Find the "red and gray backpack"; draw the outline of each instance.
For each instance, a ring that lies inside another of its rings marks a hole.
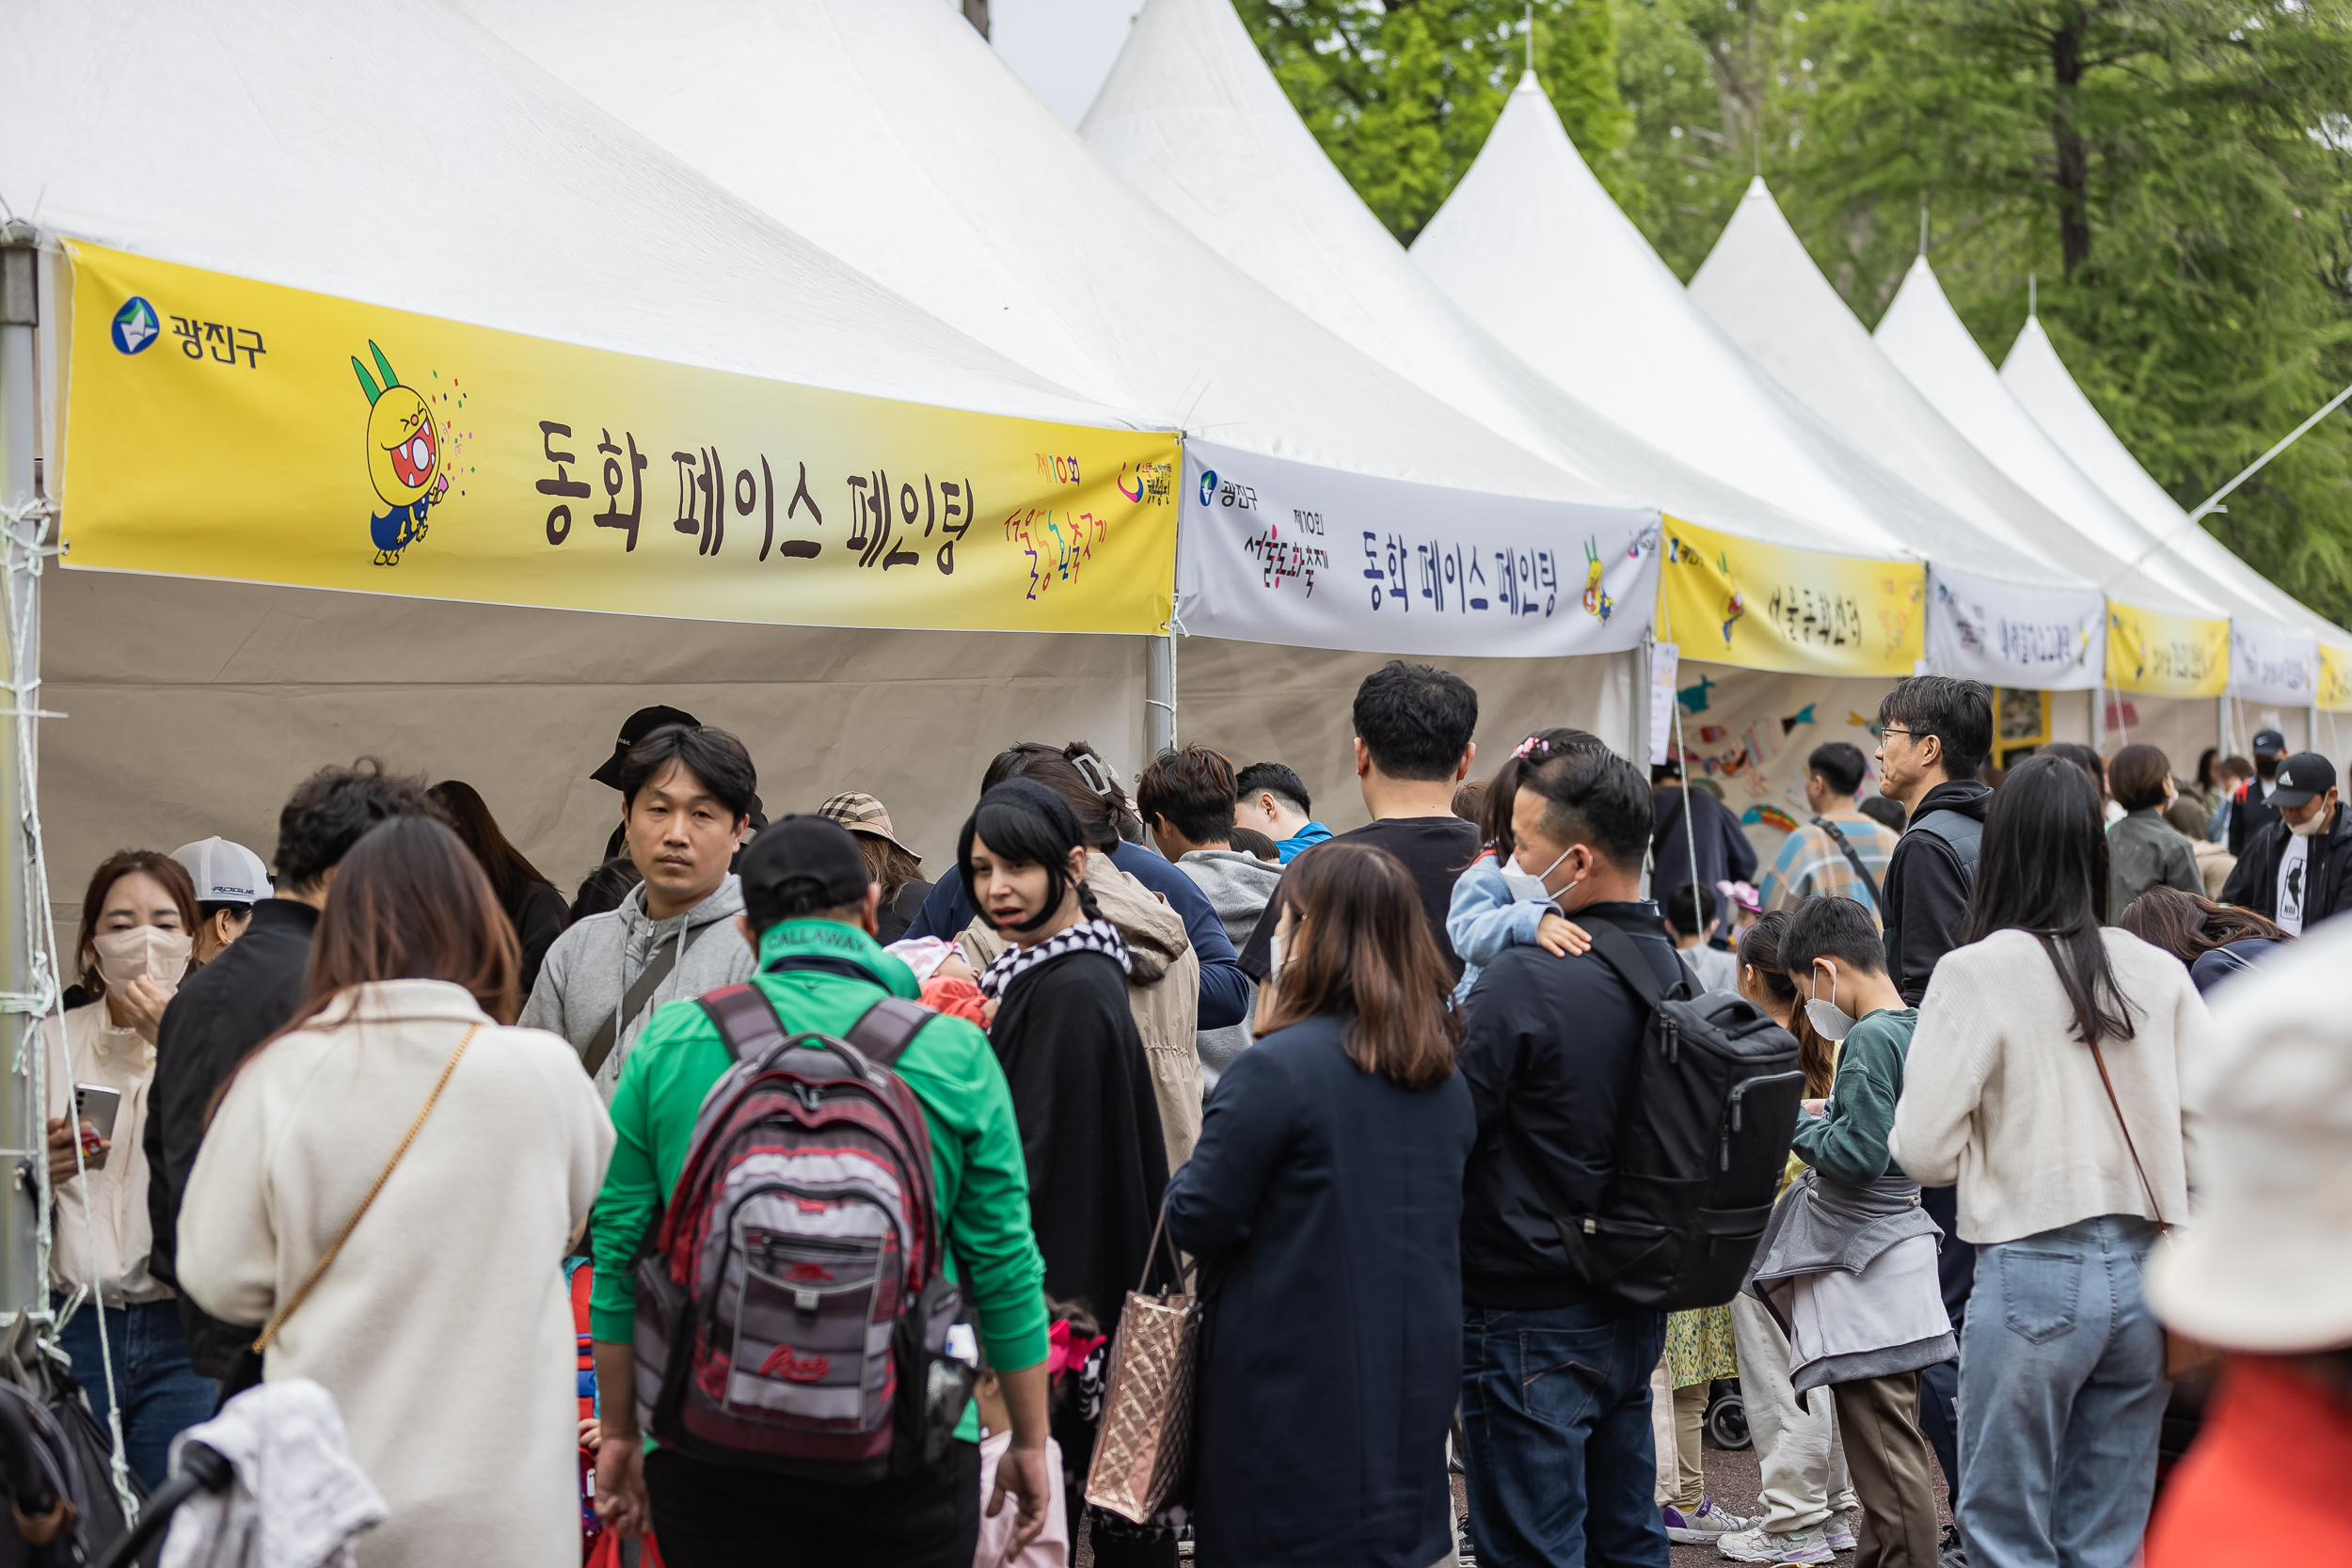
[[[772,1005],[753,984],[718,990],[700,999],[736,1061],[705,1098],[675,1190],[636,1271],[638,1396],[658,1441],[696,1458],[843,1483],[865,1483],[922,1469],[939,1462],[970,1397],[978,1358],[959,1290],[947,1277],[927,1119],[912,1090],[890,1068],[932,1013],[914,1003],[885,997],[840,1038],[809,1032],[787,1037]]]

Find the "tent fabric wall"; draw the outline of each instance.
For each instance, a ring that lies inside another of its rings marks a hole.
[[[776,627],[457,604],[107,573],[72,573],[45,578],[44,706],[67,715],[42,727],[43,811],[55,910],[69,942],[86,877],[104,854],[130,845],[166,849],[217,832],[271,857],[278,808],[296,782],[318,767],[373,753],[396,771],[468,781],[481,790],[511,839],[567,895],[597,861],[618,812],[618,796],[586,777],[609,753],[621,721],[641,705],[667,702],[739,736],[753,753],[769,815],[811,809],[844,789],[876,794],[933,877],[946,866],[989,756],[1015,739],[1090,740],[1128,777],[1143,761],[1141,638]]]

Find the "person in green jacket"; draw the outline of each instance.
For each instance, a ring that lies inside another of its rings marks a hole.
[[[685,1568],[707,1562],[970,1564],[979,1521],[977,1417],[967,1407],[949,1461],[922,1475],[851,1488],[703,1462],[670,1449],[646,1452],[635,1402],[633,1262],[679,1177],[704,1097],[733,1063],[717,1025],[694,1001],[665,1005],[644,1029],[626,1063],[610,1107],[618,1139],[593,1220],[591,1327],[601,1405],[596,1506],[608,1526],[629,1537],[653,1527],[667,1562]],[[1047,1450],[1048,1336],[1042,1262],[1032,1236],[1025,1160],[1009,1088],[986,1036],[966,1021],[940,1016],[920,1028],[895,1065],[927,1117],[950,1274],[964,1287],[989,1366],[997,1373],[1014,1430],[988,1511],[993,1517],[1009,1497],[1018,1505],[1015,1553],[1042,1528],[1050,1500]],[[824,817],[787,815],[763,831],[742,856],[743,931],[759,958],[752,982],[774,1004],[785,1029],[842,1036],[883,996],[919,997],[913,972],[875,942],[880,892],[848,832]]]

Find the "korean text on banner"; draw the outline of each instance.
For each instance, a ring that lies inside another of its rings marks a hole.
[[[819,389],[526,338],[75,244],[72,353],[66,427],[64,515],[72,566],[294,584],[426,597],[729,621],[866,626],[1149,633],[1167,630],[1172,585],[1178,437],[977,414]]]
[[[1935,565],[1930,568],[1925,657],[1931,673],[1977,680],[1996,688],[2050,690],[2093,689],[2101,685],[2105,650],[2106,600],[2096,588],[2047,590],[1983,579]]]
[[[1656,512],[1480,493],[1361,475],[1188,439],[1184,455],[1177,617],[1185,634],[1350,651],[1501,657],[1554,657],[1623,651],[1638,644],[1646,626],[1658,555]]]
[[[2243,699],[2308,708],[2318,700],[2319,647],[2316,637],[2311,633],[2233,619],[2231,624],[2229,691]]]
[[[2106,682],[2113,689],[2138,694],[2177,697],[2217,697],[2228,689],[2230,671],[2230,623],[2225,619],[2203,619],[2146,610],[2109,601]]]
[[[2328,711],[2352,711],[2352,649],[2322,643],[2319,647],[2317,660],[2317,705]]]
[[[1926,591],[1925,568],[1920,562],[1853,558],[1751,542],[1668,518],[1659,600],[1660,634],[1677,642],[1682,657],[1766,671],[1854,676],[1910,675],[1923,655]]]

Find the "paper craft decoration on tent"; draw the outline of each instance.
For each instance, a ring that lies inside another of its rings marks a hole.
[[[2262,612],[2155,546],[2160,542],[2117,506],[2074,465],[2015,401],[1955,313],[1923,255],[1915,261],[1873,336],[1878,345],[1924,398],[1991,461],[2117,562],[2119,571],[2144,555],[2143,575],[2172,596],[2173,605],[2136,604],[2110,594],[2106,680],[2110,688],[2152,696],[2218,697],[2231,684],[2231,620],[2266,621]],[[2311,680],[2299,701],[2310,703]]]
[[[1600,398],[1637,432],[1849,538],[1879,538],[1885,557],[1936,560],[1978,578],[2032,587],[2089,587],[1994,540],[1856,449],[1761,373],[1722,332],[1696,311],[1681,286],[1580,158],[1531,72],[1512,94],[1477,160],[1413,245],[1413,258],[1470,313],[1497,333],[1508,330],[1540,370],[1587,397]],[[1880,640],[1856,646],[1844,672],[1891,673],[1898,662]],[[1923,651],[1921,612],[1899,660],[1905,674]],[[1891,624],[1900,613],[1893,603],[1863,607],[1872,625]],[[1673,614],[1685,657],[1703,657],[1692,642],[1688,615]],[[1765,667],[1820,669],[1818,648],[1808,660]]]
[[[1329,648],[1541,657],[1621,651],[1639,642],[1647,616],[1589,613],[1582,602],[1646,605],[1657,565],[1655,498],[1623,495],[1561,469],[1349,347],[1243,275],[1106,167],[1027,90],[956,12],[930,0],[678,0],[651,33],[624,0],[464,0],[485,25],[611,112],[758,208],[1010,357],[1087,393],[1140,409],[1204,438],[1184,472],[1180,625],[1188,633]],[[1506,579],[1489,593],[1463,585],[1473,577]]]
[[[2102,683],[2106,644],[2106,599],[2095,584],[2121,564],[2080,536],[1982,455],[1930,404],[1891,364],[1816,265],[1759,178],[1752,185],[1688,289],[1690,300],[1773,379],[1856,446],[1867,450],[2021,556],[2049,562],[2081,588],[2035,587],[1978,577],[1933,559],[1928,587],[1937,611],[1928,620],[1929,667],[2006,689],[2088,689]],[[2147,584],[2152,602],[2190,608]]]
[[[2001,367],[2000,381],[2056,445],[2117,505],[2135,517],[2164,549],[2265,612],[2280,626],[2312,634],[2324,648],[2352,651],[2352,633],[2334,626],[2286,594],[2199,525],[2140,466],[2078,388],[2037,317],[2030,314]],[[2300,635],[2281,640],[2271,627],[2245,619],[2233,619],[2232,689],[2253,701],[2309,703],[2308,660]]]
[[[1417,267],[1326,155],[1287,99],[1228,0],[1147,0],[1080,127],[1088,146],[1185,230],[1293,307],[1400,376],[1561,467],[1614,492],[1651,501],[1696,525],[1771,543],[1819,548],[1825,537],[1818,526],[1656,448],[1538,372],[1472,321]],[[1631,600],[1609,588],[1620,610]]]

